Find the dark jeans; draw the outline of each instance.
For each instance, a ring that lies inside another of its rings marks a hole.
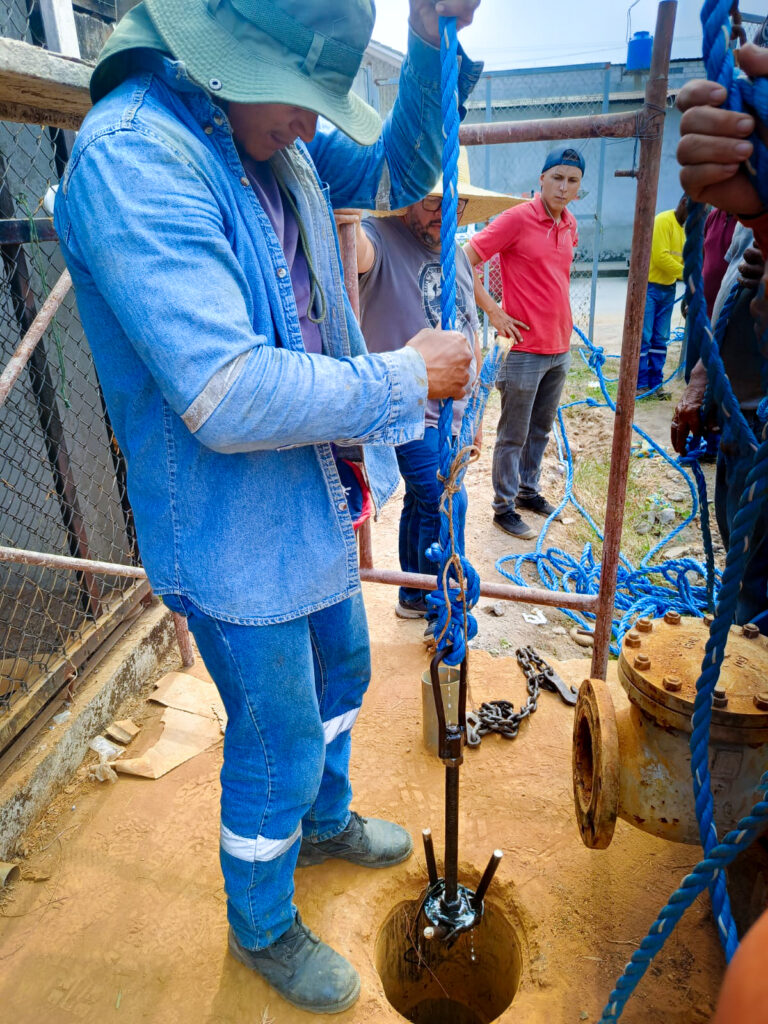
[[[662,285],[649,283],[647,291],[640,359],[638,373],[637,390],[646,391],[656,387],[662,383],[664,367],[671,328],[671,321],[675,298],[676,284]]]
[[[437,428],[426,428],[423,439],[407,443],[396,449],[397,460],[406,488],[400,522],[399,539],[399,554],[401,569],[407,572],[435,575],[438,566],[426,557],[425,551],[439,539],[440,523],[440,502],[443,486],[437,479],[439,447],[439,433]],[[459,552],[464,554],[464,520],[467,504],[466,490],[463,486],[459,498],[460,513],[456,541]],[[400,588],[399,597],[401,601],[413,602],[424,598],[428,592],[412,588]]]
[[[758,621],[768,610],[768,510],[764,507],[758,519],[750,545],[738,600],[735,621],[738,625],[756,621],[763,633],[768,633],[768,618]],[[750,459],[739,458],[728,450],[728,445],[718,453],[714,502],[717,523],[725,548],[729,547],[732,526],[745,485]],[[747,416],[755,429],[755,419]]]
[[[492,476],[494,491],[493,509],[498,514],[514,510],[517,496],[530,498],[538,494],[541,464],[570,363],[570,352],[550,355],[512,351],[507,356],[498,385],[501,395],[501,412],[493,455]]]

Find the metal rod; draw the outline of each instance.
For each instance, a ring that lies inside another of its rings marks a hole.
[[[461,145],[483,145],[538,141],[546,141],[600,138],[631,138],[645,135],[648,114],[644,107],[637,110],[611,114],[593,114],[575,117],[505,122],[464,124],[460,129],[459,137]],[[666,101],[666,93],[661,101],[662,107]]]
[[[187,668],[192,667],[195,662],[195,657],[188,626],[187,619],[183,616],[173,611],[172,615],[176,637],[182,661],[182,667]]]
[[[677,5],[676,0],[662,0],[659,7],[650,72],[646,89],[646,108],[654,121],[641,141],[633,238],[629,276],[608,490],[598,611],[594,634],[594,644],[591,677],[605,679],[609,654],[631,445],[637,379],[662,147],[668,72]]]
[[[590,339],[594,341],[594,327],[595,323],[597,290],[601,246],[602,242],[602,220],[607,143],[604,138],[600,144],[600,152],[598,176],[598,187],[594,219],[593,259],[590,298],[589,328],[588,333]],[[604,76],[604,88],[602,109],[604,113],[608,111],[609,106],[612,66],[607,63]]]
[[[497,849],[493,853],[479,884],[474,896],[474,902],[477,907],[482,903],[489,886],[503,857],[503,850]]]
[[[445,890],[444,901],[447,906],[454,906],[458,899],[458,839],[459,825],[458,821],[459,801],[459,766],[446,765],[445,804]]]
[[[145,570],[137,566],[64,556],[5,546],[0,546],[0,562],[46,566],[51,568],[80,571],[142,579],[146,577]],[[481,595],[499,599],[570,608],[589,611],[597,608],[598,598],[592,595],[584,595],[494,584],[481,584]],[[406,586],[427,590],[437,589],[437,579],[433,576],[375,569],[361,570],[359,575],[363,581],[396,586]]]
[[[544,588],[532,588],[480,582],[480,594],[485,597],[555,607],[561,607],[585,611],[596,611],[598,604],[598,596],[545,590]],[[364,582],[411,587],[424,590],[436,590],[438,584],[435,576],[377,569],[361,569],[360,578]]]
[[[438,880],[438,876],[431,829],[427,828],[422,831],[426,865],[430,887],[434,886]]]
[[[71,286],[71,277],[66,269],[58,280],[40,309],[35,316],[16,349],[0,375],[0,408],[4,405],[11,389],[27,364],[35,348],[50,324]]]
[[[341,260],[344,272],[344,281],[351,306],[358,321],[360,316],[356,243],[356,217],[341,215],[336,215],[336,220],[340,246]]]
[[[361,569],[373,569],[373,563],[372,535],[371,524],[371,520],[367,519],[360,526],[357,531],[359,558],[359,564]]]

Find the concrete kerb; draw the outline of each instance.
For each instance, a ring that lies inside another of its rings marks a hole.
[[[24,833],[41,815],[53,796],[70,778],[83,761],[90,740],[109,725],[123,701],[143,688],[151,678],[160,672],[162,664],[176,645],[172,615],[161,602],[145,610],[87,680],[72,702],[70,719],[56,730],[55,738],[51,746],[51,732],[45,729],[25,753],[21,767],[11,765],[4,779],[0,779],[0,860],[12,860],[19,841]]]

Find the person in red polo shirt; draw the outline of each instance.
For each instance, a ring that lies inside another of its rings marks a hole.
[[[502,308],[497,305],[475,274],[475,299],[499,334],[512,339],[512,346],[499,373],[497,384],[501,394],[501,411],[492,465],[494,523],[507,533],[528,540],[538,533],[520,515],[517,508],[548,517],[556,510],[539,491],[541,463],[570,363],[570,339],[573,325],[570,301],[570,270],[578,240],[576,220],[566,208],[579,192],[585,168],[584,157],[572,148],[558,148],[547,155],[540,179],[541,192],[532,201],[505,211],[471,239],[465,251],[474,267],[499,254],[502,280]]]

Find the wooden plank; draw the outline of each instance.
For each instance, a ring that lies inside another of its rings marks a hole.
[[[88,87],[92,67],[84,61],[59,55],[24,42],[0,37],[0,120],[41,124],[55,127],[77,129],[91,105]]]
[[[115,0],[73,0],[73,5],[76,11],[82,11],[100,16],[102,18],[114,21],[118,20],[118,15]]]

